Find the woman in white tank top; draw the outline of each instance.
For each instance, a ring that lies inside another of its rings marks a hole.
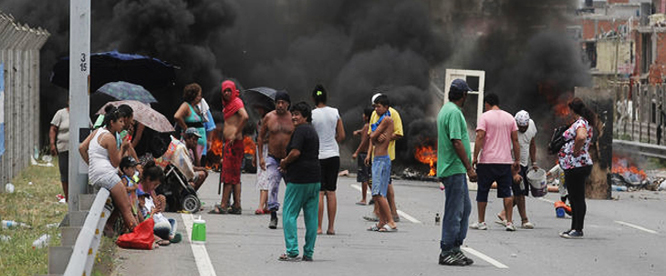
[[[126,226],[131,230],[137,225],[136,219],[131,212],[130,202],[125,188],[118,174],[117,168],[121,159],[128,151],[130,147],[130,143],[127,139],[122,142],[120,149],[118,149],[116,141],[116,133],[122,131],[124,125],[123,114],[114,107],[110,105],[105,110],[106,112],[104,126],[92,132],[79,147],[79,151],[83,159],[89,166],[89,176],[90,184],[102,188],[109,190],[114,204],[119,210],[124,220]]]

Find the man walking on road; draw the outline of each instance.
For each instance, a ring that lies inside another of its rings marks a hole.
[[[471,210],[471,203],[467,184],[466,173],[472,183],[476,181],[477,176],[470,162],[470,143],[465,119],[461,109],[466,101],[467,93],[471,90],[465,81],[461,79],[457,79],[452,82],[448,96],[449,100],[441,109],[437,118],[438,140],[437,159],[437,175],[445,188],[445,208],[442,226],[442,235],[440,243],[441,252],[439,256],[439,265],[470,265],[474,262],[462,253],[460,247],[466,237],[468,221]]]
[[[517,137],[517,125],[512,115],[499,108],[499,97],[495,94],[489,93],[484,98],[485,112],[481,115],[476,131],[476,138],[473,159],[473,163],[478,174],[478,189],[476,198],[478,210],[478,222],[469,226],[473,229],[486,230],[485,215],[489,191],[493,182],[497,182],[497,198],[502,198],[507,221],[505,227],[507,231],[516,231],[512,221],[513,198],[512,193],[512,165],[518,171],[520,156],[520,148]],[[512,148],[514,153],[513,158],[511,154]]]
[[[286,149],[295,128],[292,122],[292,115],[289,111],[290,101],[289,95],[286,91],[282,90],[276,93],[275,100],[275,110],[270,112],[263,118],[257,141],[257,145],[260,167],[265,171],[269,192],[267,205],[271,215],[269,226],[270,229],[276,229],[278,223],[277,212],[280,206],[278,199],[279,186],[283,176],[279,169],[280,161],[287,156]],[[268,157],[264,159],[263,152],[263,147],[264,143],[268,143]]]

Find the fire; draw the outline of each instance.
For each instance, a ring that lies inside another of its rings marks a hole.
[[[430,168],[429,176],[435,176],[436,172],[436,169],[434,165],[437,160],[437,155],[436,150],[434,150],[432,146],[418,146],[415,151],[415,156],[414,154],[415,159],[422,163],[427,164],[429,164]]]
[[[244,148],[244,153],[247,154],[253,155],[255,154],[256,146],[254,141],[249,136],[245,136],[243,140]]]
[[[563,103],[559,102],[561,103],[556,104],[553,108],[557,117],[567,117],[569,114],[570,116],[571,111],[567,104],[568,103]]]
[[[207,153],[207,157],[206,168],[211,169],[216,171],[220,169],[221,165],[220,163],[222,155],[223,149],[223,142],[222,133],[219,131],[212,131],[209,139],[210,143],[211,143]]]
[[[568,106],[568,102],[573,98],[573,94],[567,91],[561,92],[556,91],[556,87],[553,83],[546,81],[538,83],[538,90],[541,95],[545,97],[547,102],[553,106],[553,111],[556,116],[560,118],[565,118],[570,115],[571,111]]]
[[[639,170],[635,165],[631,164],[629,160],[625,158],[613,156],[612,161],[612,173],[620,174],[627,179],[634,179],[638,178],[638,180],[646,180],[647,176],[644,170]]]

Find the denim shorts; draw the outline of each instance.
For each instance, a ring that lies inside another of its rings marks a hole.
[[[390,157],[387,155],[385,156],[375,156],[372,165],[372,177],[373,181],[372,190],[372,196],[380,195],[386,198],[388,186],[390,181],[391,163]]]

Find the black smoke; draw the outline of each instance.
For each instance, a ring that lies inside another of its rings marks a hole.
[[[400,163],[411,164],[414,146],[436,138],[434,119],[442,101],[430,92],[432,69],[437,67],[460,68],[486,70],[486,88],[507,98],[519,98],[525,102],[506,100],[509,110],[539,100],[538,83],[551,83],[554,91],[571,91],[575,85],[585,84],[584,67],[580,64],[577,50],[562,30],[566,20],[562,15],[566,10],[554,9],[549,6],[562,7],[562,1],[493,0],[477,1],[378,0],[364,1],[338,0],[284,1],[243,0],[139,0],[92,1],[92,52],[115,50],[155,57],[180,67],[175,86],[152,92],[161,103],[156,107],[170,118],[181,101],[182,86],[195,81],[204,87],[205,97],[213,109],[221,109],[220,82],[231,77],[243,88],[266,86],[290,91],[293,102],[304,100],[310,102],[310,90],[318,83],[323,84],[330,93],[329,105],[339,108],[348,136],[362,125],[361,118],[362,109],[370,103],[370,98],[377,90],[387,94],[403,120],[405,136],[397,145]],[[50,71],[57,58],[68,55],[69,0],[36,1],[0,0],[0,10],[16,15],[17,21],[44,28],[53,34],[42,50],[41,70],[42,122],[48,122],[58,107],[45,103],[65,102],[67,92],[48,83]],[[353,151],[359,140],[349,138],[345,143],[346,151]]]

